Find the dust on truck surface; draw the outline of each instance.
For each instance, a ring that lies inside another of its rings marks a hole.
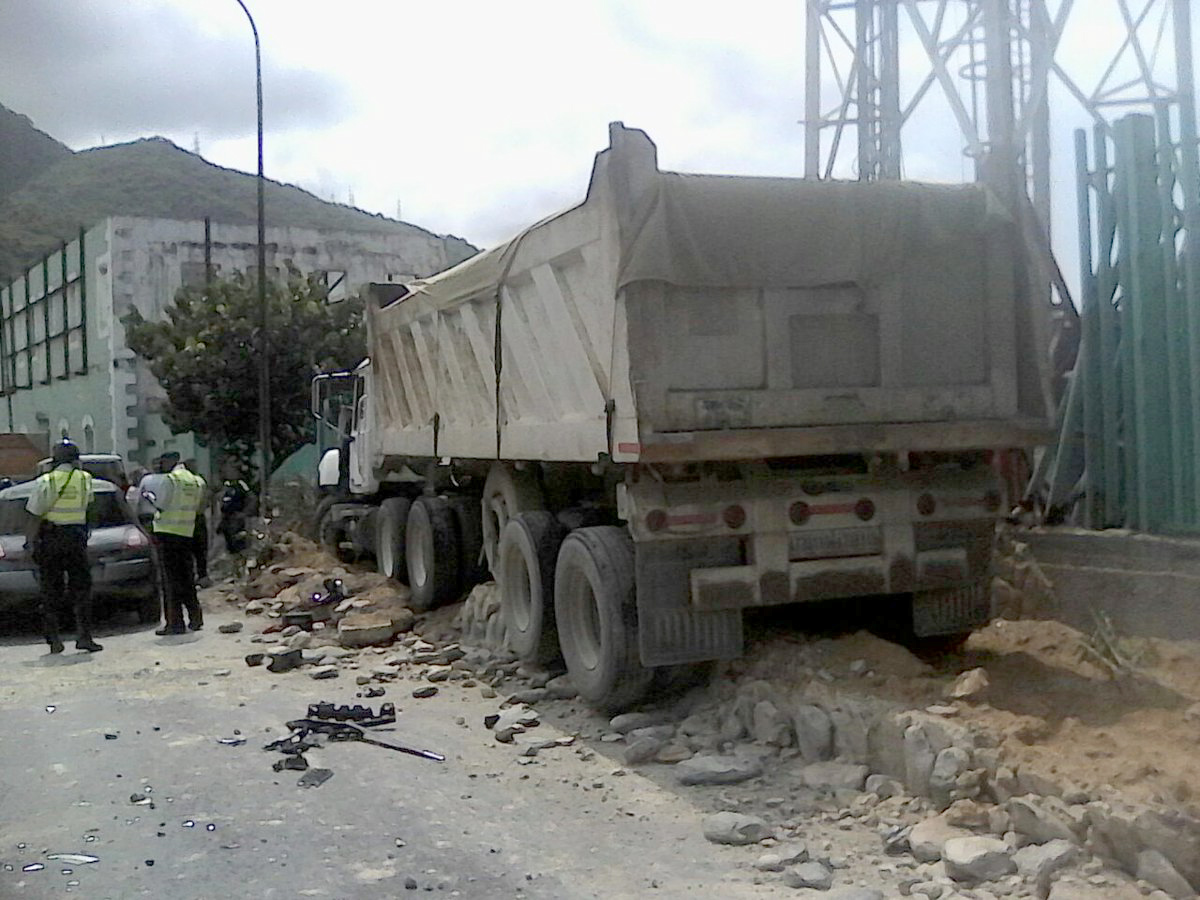
[[[525,660],[546,662],[561,654],[580,695],[600,709],[626,708],[650,690],[656,670],[677,675],[691,664],[739,656],[743,649],[743,609],[789,603],[803,620],[806,601],[871,596],[918,636],[963,636],[990,619],[990,563],[994,521],[1007,504],[994,462],[1000,452],[1045,442],[1050,426],[1044,366],[1044,301],[1028,290],[1018,229],[982,187],[680,174],[658,170],[656,148],[644,131],[610,127],[610,148],[598,153],[584,202],[439,275],[407,285],[372,285],[367,307],[370,358],[354,372],[316,379],[313,412],[328,424],[338,419],[340,445],[322,456],[320,526],[324,541],[374,554],[381,571],[408,583],[418,610],[456,599],[492,571],[511,647]]]

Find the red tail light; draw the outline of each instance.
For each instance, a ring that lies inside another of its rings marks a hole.
[[[789,506],[789,517],[791,522],[795,525],[799,526],[805,524],[811,516],[811,510],[808,504],[802,501],[797,501]]]
[[[129,549],[135,549],[149,545],[149,540],[143,531],[135,527],[129,527],[127,530],[124,546]]]
[[[863,521],[868,521],[874,517],[876,509],[875,505],[870,499],[864,498],[855,503],[854,511],[857,517]]]
[[[745,523],[746,519],[746,512],[744,508],[739,505],[731,505],[723,510],[723,519],[728,528],[735,529],[741,528]]]
[[[657,509],[651,511],[646,515],[645,524],[646,528],[652,532],[662,531],[667,526],[667,515],[665,511]]]

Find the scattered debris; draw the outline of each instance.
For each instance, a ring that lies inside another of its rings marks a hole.
[[[325,768],[310,768],[297,780],[297,785],[305,788],[314,787],[318,787],[322,785],[331,778],[333,774],[332,770]]]
[[[307,718],[343,722],[350,722],[358,725],[370,727],[394,723],[396,719],[395,705],[391,703],[383,703],[376,714],[369,706],[357,705],[337,705],[327,702],[318,702],[308,706]]]
[[[425,699],[435,696],[438,692],[438,688],[432,685],[428,685],[417,688],[412,691],[412,696],[417,699]]]
[[[243,630],[244,623],[237,621],[228,623],[218,626],[218,632],[224,634],[235,634]]]

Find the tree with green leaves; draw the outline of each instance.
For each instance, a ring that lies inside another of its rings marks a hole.
[[[259,330],[260,312],[256,276],[237,272],[231,277],[180,289],[162,321],[147,321],[136,308],[122,318],[129,347],[146,361],[168,396],[162,416],[175,433],[192,431],[200,440],[236,461],[245,473],[252,472],[258,437]],[[270,344],[271,452],[277,463],[311,438],[310,381],[315,374],[350,369],[367,355],[361,297],[329,304],[326,287],[313,276],[305,278],[293,273],[285,284],[267,283]]]

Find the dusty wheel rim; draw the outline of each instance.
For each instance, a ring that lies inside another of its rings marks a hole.
[[[423,515],[419,515],[415,522],[411,522],[409,530],[410,537],[407,548],[408,564],[410,578],[413,587],[424,586],[428,580],[433,552],[431,527]],[[413,528],[414,523],[417,527]]]
[[[603,636],[599,608],[592,583],[580,566],[580,560],[575,559],[576,565],[569,572],[563,586],[566,596],[571,597],[569,612],[576,638],[573,644],[573,655],[579,665],[590,672],[600,668],[603,651]]]
[[[532,600],[533,590],[530,573],[521,549],[515,542],[505,544],[502,540],[500,565],[503,581],[503,599],[510,611],[513,625],[522,632],[528,631],[532,621]]]
[[[385,518],[381,524],[377,541],[377,554],[382,574],[391,577],[395,576],[395,562],[394,544],[395,536],[393,523]]]

